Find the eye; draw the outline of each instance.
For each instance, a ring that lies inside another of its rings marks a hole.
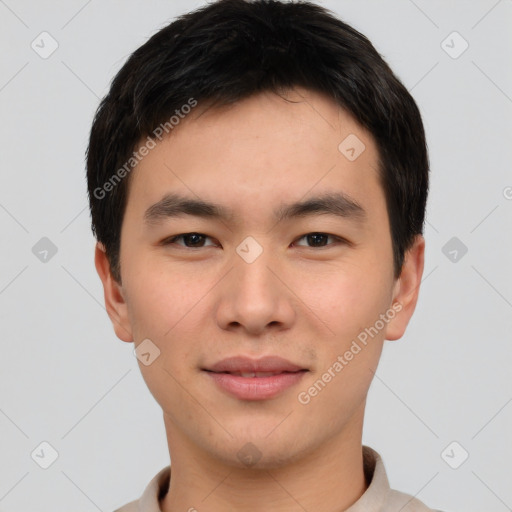
[[[193,233],[183,233],[167,239],[162,242],[162,245],[178,245],[183,246],[187,248],[201,248],[209,245],[204,245],[206,239],[212,239],[206,235],[199,233],[191,232]],[[182,240],[183,244],[177,242],[178,240]],[[216,244],[209,244],[214,245]]]
[[[176,245],[187,248],[200,248],[217,245],[215,243],[205,244],[206,240],[212,240],[212,238],[201,233],[193,232],[189,233],[184,233],[168,238],[160,243],[165,246],[170,245]],[[297,239],[295,245],[300,246],[304,246],[312,248],[319,248],[333,246],[339,243],[348,243],[343,239],[334,235],[318,232],[312,232],[314,233],[309,233]],[[305,240],[306,245],[298,242],[302,240]],[[328,243],[330,239],[332,243]]]
[[[305,239],[307,243],[310,243],[312,248],[319,247],[323,247],[335,245],[338,243],[343,243],[344,241],[342,238],[332,235],[325,233],[315,232],[304,235],[298,239],[299,241]],[[335,243],[328,244],[327,242],[329,238],[335,241]],[[296,245],[303,246],[303,244],[296,243]]]

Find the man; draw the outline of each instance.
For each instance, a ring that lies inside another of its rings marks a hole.
[[[275,0],[221,0],[181,17],[158,32],[131,56],[115,78],[94,119],[87,156],[89,194],[93,229],[98,240],[94,261],[104,287],[105,305],[119,339],[133,343],[143,377],[163,412],[171,463],[154,477],[141,497],[118,511],[314,511],[417,512],[431,510],[415,498],[390,489],[380,455],[361,443],[366,395],[378,364],[384,341],[401,338],[416,306],[424,263],[423,227],[428,188],[428,157],[422,120],[414,100],[365,37],[312,2],[286,3]]]

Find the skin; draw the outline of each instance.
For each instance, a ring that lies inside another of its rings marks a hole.
[[[391,238],[384,194],[377,175],[377,150],[372,136],[331,100],[310,90],[296,89],[287,93],[288,101],[272,93],[259,94],[228,108],[201,110],[199,105],[168,137],[159,143],[134,169],[122,228],[120,257],[122,285],[113,280],[103,246],[96,244],[95,264],[104,287],[105,305],[119,339],[138,345],[148,337],[162,353],[151,365],[138,364],[149,389],[162,408],[172,466],[170,489],[160,505],[163,512],[195,510],[296,511],[342,512],[361,497],[367,488],[362,465],[362,431],[366,397],[385,341],[401,338],[416,306],[424,262],[424,239],[420,234],[406,255],[400,278],[394,279]],[[255,358],[270,354],[281,356],[308,369],[301,382],[270,400],[243,401],[221,391],[201,369],[226,357],[240,354]],[[319,213],[276,223],[272,213],[279,204],[297,201],[325,192],[345,192],[366,210],[366,222]],[[149,227],[144,224],[144,211],[170,191],[231,207],[236,215],[228,222],[191,216],[165,219]],[[307,405],[299,402],[297,394],[313,385],[364,330],[395,304],[402,308]],[[337,148],[349,134],[355,134],[367,147],[352,163]],[[235,248],[248,236],[252,236],[264,250],[250,265],[240,257]],[[208,236],[197,248],[182,238],[167,246],[160,243],[173,236],[193,232]],[[236,454],[251,441],[261,457],[250,468]],[[326,233],[346,240],[345,244],[330,237],[321,238],[320,248],[304,236],[310,233]]]

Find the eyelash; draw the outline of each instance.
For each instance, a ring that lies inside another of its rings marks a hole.
[[[197,235],[205,239],[210,237],[201,233],[195,232],[188,233],[184,233],[165,239],[160,243],[165,246],[170,245],[180,245],[185,249],[201,249],[205,247],[210,247],[212,246],[192,247],[187,247],[186,245],[176,244],[176,241],[185,237],[193,235]],[[322,249],[327,247],[331,247],[340,243],[343,244],[349,244],[349,242],[342,238],[328,233],[318,232],[312,232],[301,236],[296,240],[301,240],[308,236],[315,235],[320,235],[329,237],[335,241],[335,244],[332,243],[324,246],[306,246],[309,248],[318,249]]]

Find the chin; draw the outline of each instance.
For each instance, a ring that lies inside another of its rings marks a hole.
[[[286,435],[288,442],[282,437],[276,435],[271,441],[267,434],[272,430],[271,429],[252,435],[236,436],[225,443],[210,451],[211,456],[216,459],[221,461],[228,466],[240,469],[255,470],[269,470],[284,467],[296,461],[308,453],[308,447],[297,446],[297,438],[293,435]]]

